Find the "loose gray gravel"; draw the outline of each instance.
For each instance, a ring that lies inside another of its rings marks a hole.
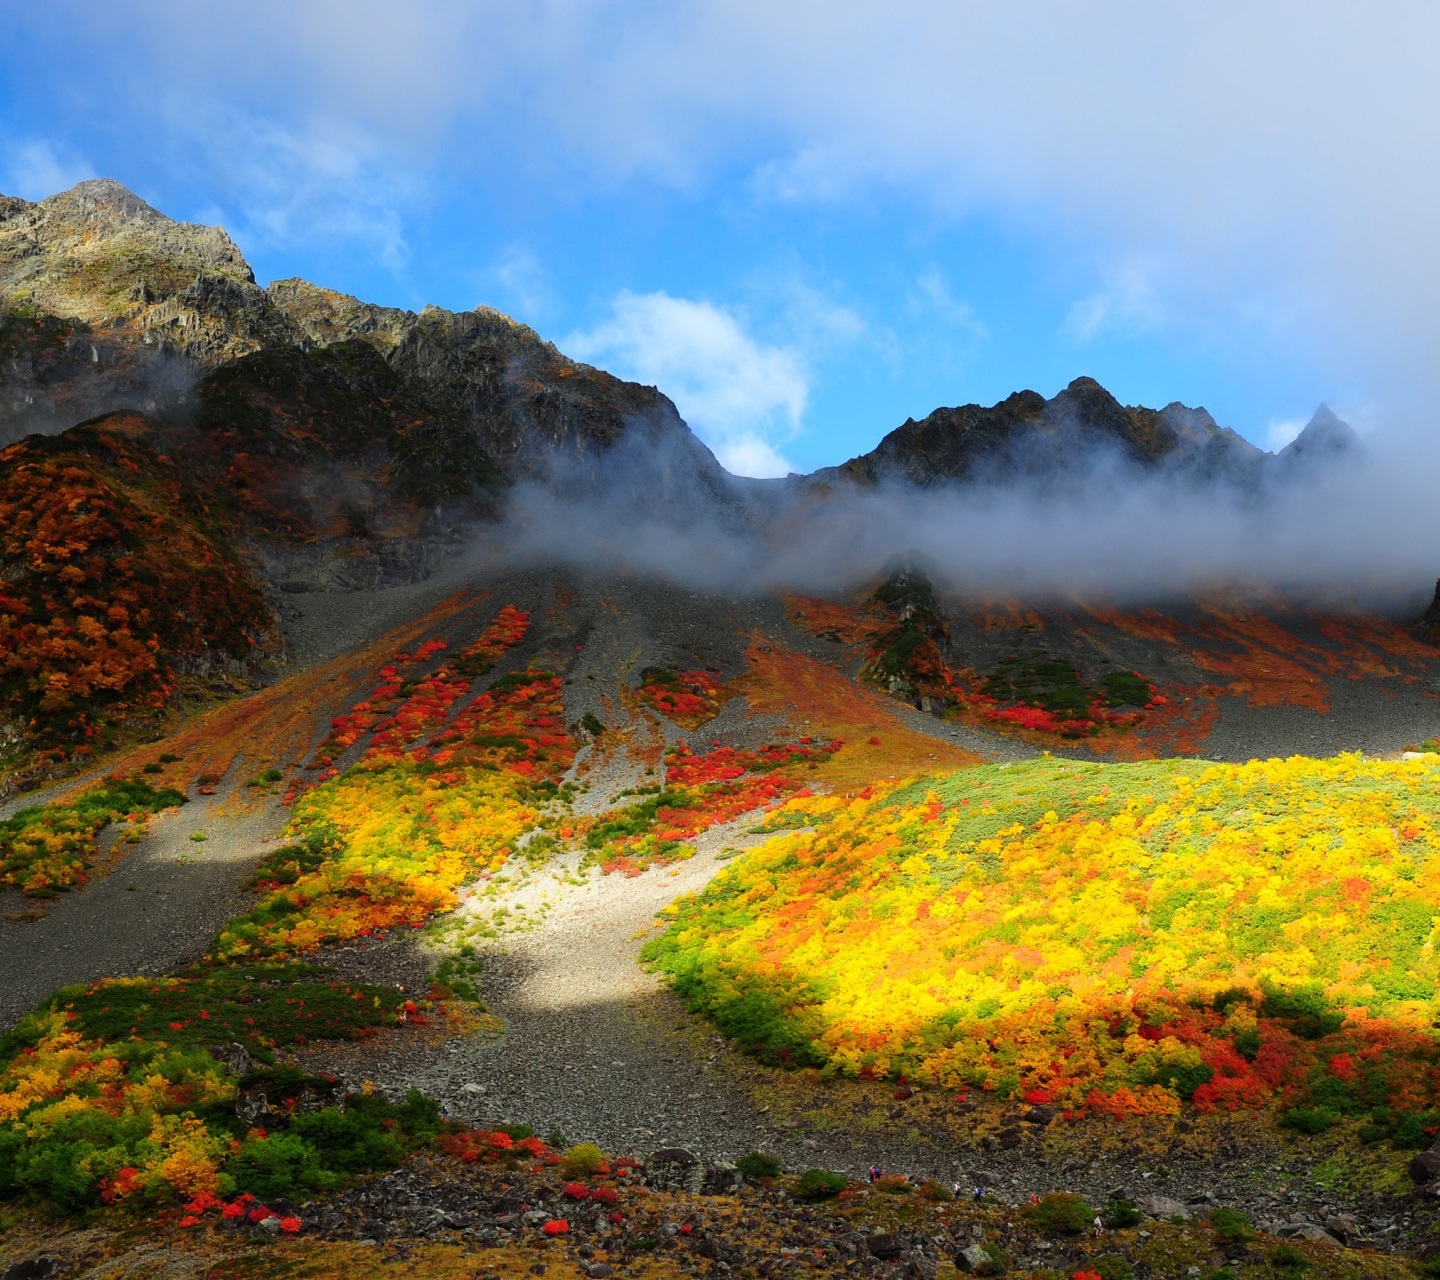
[[[65,894],[42,909],[12,888],[0,894],[0,1030],[5,1030],[62,986],[105,977],[165,973],[198,960],[222,924],[254,902],[243,888],[244,873],[276,840],[285,815],[272,812],[220,815],[215,803],[194,802],[151,819],[149,832],[134,848],[121,844],[118,858],[81,890]],[[111,828],[109,844],[124,831]],[[205,834],[204,842],[190,840],[191,833]]]

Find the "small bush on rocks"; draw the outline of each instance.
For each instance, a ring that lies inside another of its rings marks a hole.
[[[1124,1257],[1114,1254],[1108,1254],[1090,1260],[1089,1269],[1101,1280],[1132,1280],[1133,1274],[1131,1266]]]
[[[980,1246],[989,1256],[989,1261],[981,1263],[972,1273],[978,1276],[997,1276],[1002,1275],[1008,1270],[1011,1260],[1011,1255],[999,1245],[985,1243]]]
[[[1255,1234],[1251,1227],[1248,1217],[1241,1211],[1227,1207],[1215,1209],[1210,1215],[1210,1224],[1217,1241],[1221,1243],[1240,1243],[1254,1239]]]
[[[1133,1201],[1125,1198],[1113,1198],[1107,1204],[1102,1217],[1105,1225],[1111,1229],[1123,1229],[1136,1226],[1144,1220],[1144,1215]]]
[[[1320,1108],[1292,1108],[1281,1114],[1280,1126],[1313,1136],[1325,1132],[1332,1127],[1335,1117],[1329,1112]]]
[[[1070,1193],[1050,1193],[1040,1198],[1038,1203],[1029,1208],[1028,1215],[1033,1226],[1046,1234],[1079,1235],[1089,1228],[1095,1215],[1093,1210],[1080,1196]]]
[[[1308,1268],[1309,1263],[1304,1253],[1291,1244],[1281,1243],[1271,1251],[1269,1261],[1276,1270],[1290,1276],[1296,1275]]]
[[[571,1147],[565,1152],[562,1167],[566,1175],[572,1177],[594,1176],[608,1167],[605,1157],[599,1147],[592,1143],[583,1143]]]
[[[777,1177],[781,1171],[781,1164],[774,1156],[757,1151],[753,1151],[740,1157],[736,1163],[737,1170],[745,1177],[755,1180]]]
[[[831,1199],[840,1194],[848,1186],[848,1180],[842,1175],[819,1169],[811,1169],[802,1174],[796,1185],[796,1193],[803,1199],[817,1201]]]
[[[954,1196],[944,1185],[934,1180],[927,1180],[920,1185],[919,1190],[921,1196],[927,1200],[935,1202],[946,1202],[953,1201]]]
[[[909,1194],[914,1188],[904,1175],[891,1175],[880,1178],[875,1185],[877,1190],[888,1194],[897,1195]]]

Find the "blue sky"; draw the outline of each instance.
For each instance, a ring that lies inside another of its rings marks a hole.
[[[582,359],[662,387],[732,470],[763,475],[836,463],[867,449],[908,416],[1030,387],[1049,395],[1080,374],[1094,375],[1126,403],[1198,403],[1260,445],[1283,443],[1324,399],[1366,429],[1426,429],[1440,347],[1438,16],[1421,4],[1214,3],[1203,6],[1037,0],[1030,4],[750,0],[723,3],[310,0],[136,0],[124,6],[0,0],[0,191],[38,199],[88,176],[113,176],[174,217],[226,225],[263,281],[297,275],[388,305],[498,306]]]

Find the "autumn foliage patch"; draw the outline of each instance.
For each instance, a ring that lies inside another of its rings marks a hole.
[[[1436,763],[1367,761],[1351,756],[1221,765],[1180,762],[1139,766],[1082,765],[1050,760],[989,767],[856,797],[796,797],[774,816],[779,827],[795,812],[817,832],[782,836],[728,868],[700,896],[679,905],[670,931],[646,950],[688,999],[761,1056],[870,1078],[896,1075],[1115,1116],[1249,1108],[1276,1103],[1338,1115],[1372,1113],[1383,1125],[1433,1106],[1440,1077],[1429,1012],[1438,980],[1432,928],[1440,901],[1434,852],[1440,845]]]
[[[21,725],[34,745],[58,758],[88,754],[126,713],[160,709],[175,689],[175,658],[215,653],[230,659],[246,659],[273,625],[261,588],[230,546],[228,526],[172,464],[148,447],[144,419],[115,415],[55,437],[31,437],[0,452],[0,708]]]

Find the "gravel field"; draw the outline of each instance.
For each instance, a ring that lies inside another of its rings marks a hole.
[[[82,888],[45,905],[43,911],[13,888],[0,894],[0,1030],[6,1030],[59,987],[102,977],[160,973],[198,960],[223,922],[248,908],[253,899],[242,887],[245,870],[275,843],[284,817],[272,811],[221,815],[214,804],[195,802],[152,819],[150,834]],[[204,842],[190,840],[192,832],[206,835]]]

